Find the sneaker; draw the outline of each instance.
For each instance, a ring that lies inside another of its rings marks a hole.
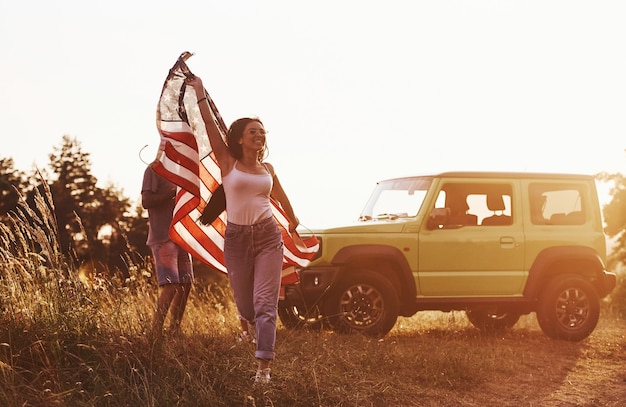
[[[266,368],[261,370],[257,370],[255,378],[255,384],[266,384],[270,383],[271,378],[270,374],[271,370],[270,368]]]
[[[246,343],[256,344],[256,340],[254,336],[255,335],[253,335],[247,331],[244,331],[240,333],[238,339],[241,342],[248,342]]]

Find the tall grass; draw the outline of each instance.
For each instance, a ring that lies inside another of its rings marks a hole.
[[[585,348],[593,345],[551,341],[540,332],[531,316],[523,318],[513,331],[487,337],[471,327],[462,313],[423,313],[411,318],[401,318],[390,335],[378,340],[357,335],[345,336],[325,331],[287,330],[279,326],[273,380],[269,386],[255,387],[251,379],[255,371],[254,350],[249,344],[237,341],[238,323],[229,289],[224,280],[206,286],[196,285],[191,295],[180,336],[165,335],[161,340],[150,341],[147,336],[155,306],[157,291],[151,262],[129,263],[127,278],[120,275],[98,275],[81,278],[81,265],[65,261],[59,250],[49,191],[36,197],[32,208],[22,202],[10,221],[0,227],[0,406],[379,406],[468,405],[520,405],[545,398],[586,355]],[[511,390],[532,388],[532,393]],[[548,390],[540,387],[555,382]],[[608,351],[607,361],[616,355]]]

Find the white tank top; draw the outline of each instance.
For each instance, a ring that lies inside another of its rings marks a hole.
[[[272,176],[268,173],[262,174],[253,174],[244,172],[237,169],[237,160],[231,171],[222,179],[226,200],[226,212],[228,221],[240,225],[253,225],[272,216],[273,214],[270,202],[270,195],[273,184]]]

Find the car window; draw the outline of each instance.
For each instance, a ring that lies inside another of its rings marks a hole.
[[[464,226],[498,226],[509,225],[513,224],[512,201],[512,185],[504,183],[456,183],[445,183],[437,196],[435,207],[440,215],[445,208],[447,220],[440,228],[446,228]]]
[[[383,190],[380,194],[376,203],[372,208],[372,212],[375,216],[379,216],[382,214],[395,214],[399,216],[415,216],[420,207],[423,200],[426,194],[426,191],[417,191],[414,193],[410,194],[405,190]]]
[[[360,221],[366,221],[374,219],[395,219],[416,216],[424,200],[432,182],[432,177],[413,177],[411,178],[404,178],[382,181],[378,183],[360,216]]]
[[[499,219],[501,224],[512,224],[511,213],[511,195],[507,193],[499,193],[494,195],[482,194],[470,194],[467,198],[469,206],[468,212],[478,215],[478,224],[484,226],[496,226]],[[489,218],[493,218],[490,220],[484,221]],[[496,203],[492,203],[494,200]]]
[[[584,186],[567,184],[568,185],[558,184],[534,183],[529,185],[529,194],[531,213],[531,219],[532,223],[540,225],[578,225],[586,223],[585,209],[583,206]]]

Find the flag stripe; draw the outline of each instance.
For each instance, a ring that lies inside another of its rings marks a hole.
[[[209,225],[203,225],[198,221],[213,192],[218,188],[221,182],[221,173],[210,147],[195,95],[191,89],[181,97],[186,90],[184,79],[191,74],[184,61],[192,54],[183,53],[167,76],[157,108],[157,126],[161,139],[159,150],[153,166],[157,173],[176,184],[178,188],[173,220],[170,230],[170,238],[201,261],[222,272],[226,272],[223,252],[226,217],[224,212]],[[290,234],[288,218],[280,206],[272,200],[272,210],[284,242],[284,257],[282,279],[283,285],[299,281],[294,266],[305,267],[318,250],[319,244],[315,235],[301,240],[296,232]],[[223,137],[227,129],[214,103],[205,91],[211,113]]]

